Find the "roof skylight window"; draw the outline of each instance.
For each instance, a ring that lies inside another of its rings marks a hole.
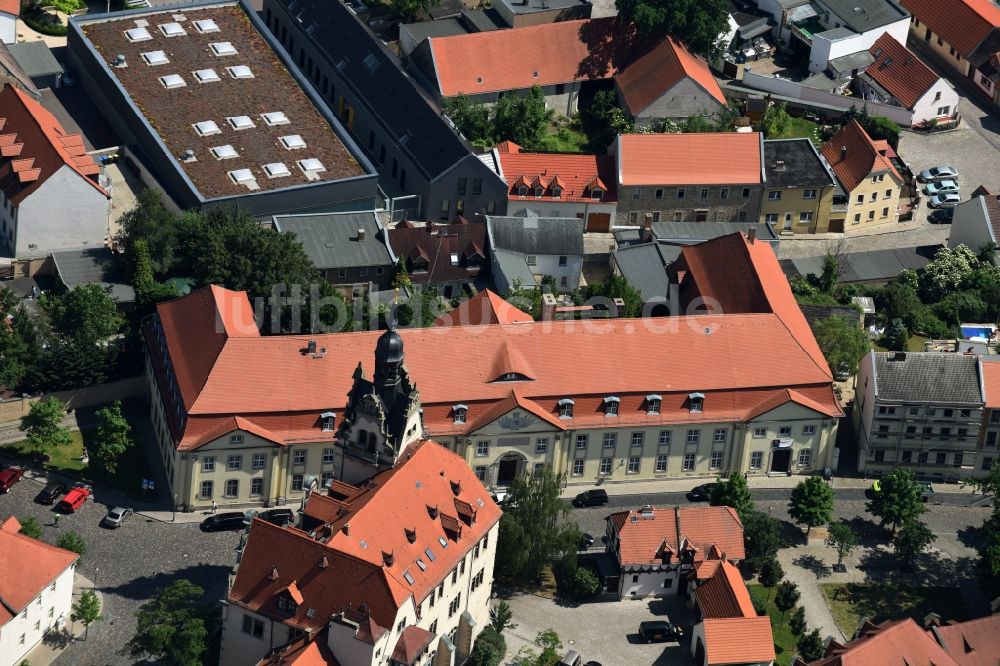
[[[227,143],[226,145],[216,146],[210,149],[214,157],[219,160],[237,158],[238,154],[234,147]]]
[[[194,26],[198,32],[203,34],[207,33],[220,32],[220,29],[216,22],[212,19],[202,19],[193,21]]]
[[[284,112],[278,111],[266,112],[261,115],[267,125],[270,126],[289,124],[290,121]]]
[[[162,34],[167,37],[176,37],[188,34],[181,24],[176,22],[168,22],[170,23],[165,23],[158,26]]]
[[[151,40],[153,35],[144,27],[138,27],[130,29],[124,31],[125,35],[129,42],[138,42]]]
[[[403,576],[407,583],[411,585],[414,584],[414,579],[413,577],[408,570],[403,572]]]
[[[228,42],[214,42],[209,45],[215,56],[220,56],[237,55],[237,49],[231,44],[233,43],[226,41]]]
[[[231,66],[226,68],[233,79],[252,79],[254,76],[250,68],[245,65],[237,65],[235,66]]]
[[[143,52],[141,55],[142,59],[147,63],[145,64],[152,66],[166,64],[170,62],[163,50],[157,50],[159,51]]]
[[[416,561],[417,566],[422,570],[420,571],[424,571],[427,569],[427,565],[422,559],[418,557]]]
[[[236,184],[246,184],[255,181],[256,179],[250,169],[239,169],[237,170],[229,171],[228,174],[231,180]]]
[[[291,174],[287,166],[283,163],[279,162],[271,163],[263,165],[263,169],[269,178],[276,178],[289,176]]]
[[[255,125],[251,118],[247,116],[235,116],[233,117],[227,117],[227,121],[234,130],[244,130],[254,128]]]
[[[187,86],[186,83],[180,75],[176,74],[170,74],[159,78],[159,80],[164,87],[168,89],[173,89]]]
[[[318,173],[326,170],[325,166],[317,158],[306,158],[297,162],[299,168],[306,172]]]
[[[279,137],[279,140],[286,149],[289,150],[304,149],[307,145],[300,135],[288,135]]]
[[[216,122],[211,120],[201,121],[193,124],[194,129],[198,135],[203,137],[221,133],[221,131]]]
[[[193,76],[201,83],[220,81],[220,78],[214,69],[202,69],[193,72]]]

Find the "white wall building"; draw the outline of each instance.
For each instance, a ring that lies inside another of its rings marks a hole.
[[[19,0],[2,0],[0,3],[0,40],[5,44],[14,44],[16,41],[16,27],[20,9],[20,4]]]
[[[487,233],[490,246],[493,250],[492,277],[498,293],[506,293],[517,279],[525,289],[541,284],[543,277],[550,276],[554,281],[556,289],[561,292],[575,291],[580,285],[584,251],[583,244],[584,220],[579,218],[517,217],[505,217],[487,216]]]

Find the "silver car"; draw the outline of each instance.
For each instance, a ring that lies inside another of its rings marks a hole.
[[[108,513],[103,519],[101,523],[104,526],[110,528],[117,528],[121,526],[128,517],[134,513],[132,508],[118,507],[114,507],[108,511]]]
[[[956,193],[948,193],[932,196],[929,201],[929,206],[933,208],[940,208],[953,207],[959,205],[961,202],[961,196]]]
[[[957,183],[953,180],[943,180],[935,182],[931,182],[924,188],[924,192],[928,195],[932,196],[941,194],[954,193],[959,193],[960,189]]]
[[[930,182],[948,179],[957,179],[958,175],[957,168],[950,166],[937,166],[921,171],[918,175],[918,179],[923,182]]]

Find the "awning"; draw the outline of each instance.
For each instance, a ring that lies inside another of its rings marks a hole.
[[[742,40],[746,40],[766,34],[771,30],[772,26],[769,21],[766,21],[753,27],[741,28],[738,31],[739,35]]]
[[[784,438],[780,439],[776,439],[772,441],[773,448],[780,448],[778,449],[791,448],[794,441],[791,438]]]
[[[788,21],[793,23],[806,20],[819,15],[819,11],[817,7],[811,3],[807,3],[793,8],[788,11]]]

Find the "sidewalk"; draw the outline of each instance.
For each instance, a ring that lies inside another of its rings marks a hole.
[[[80,623],[71,622],[68,615],[64,619],[64,625],[62,631],[50,631],[41,642],[32,649],[25,657],[25,662],[35,666],[48,666],[55,661],[66,648],[73,642],[80,639],[85,633],[85,627]],[[84,590],[93,589],[96,593],[103,612],[104,609],[103,596],[100,591],[96,589],[94,583],[77,571],[75,575],[72,597],[74,603],[79,599]]]

